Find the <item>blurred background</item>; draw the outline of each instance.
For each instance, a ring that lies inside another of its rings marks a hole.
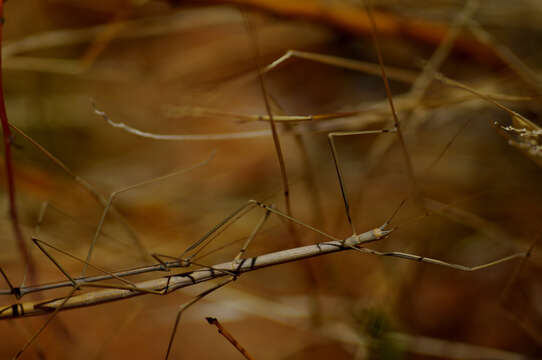
[[[250,198],[285,210],[281,175],[271,135],[243,139],[166,141],[144,138],[111,126],[94,111],[93,104],[113,121],[152,133],[170,135],[228,134],[270,130],[257,71],[258,65],[267,66],[291,49],[365,62],[367,70],[357,71],[294,57],[268,71],[264,78],[274,115],[313,115],[313,120],[277,122],[289,183],[293,217],[341,239],[351,235],[328,142],[328,132],[393,128],[393,124],[363,2],[353,0],[241,1],[18,0],[5,4],[2,69],[8,120],[65,165],[64,170],[18,132],[14,132],[13,151],[18,212],[37,273],[24,284],[63,281],[62,273],[29,241],[32,235],[84,259],[104,209],[80,182],[82,178],[107,199],[112,192],[195,165],[215,154],[208,165],[120,193],[113,202],[118,215],[109,212],[91,262],[113,271],[154,263],[143,252],[177,255]],[[541,233],[542,180],[539,132],[542,4],[538,1],[381,0],[373,2],[383,60],[389,67],[390,83],[421,200],[413,200],[404,153],[395,133],[336,137],[336,146],[356,229],[360,233],[383,224],[405,198],[406,202],[391,223],[399,227],[391,236],[369,247],[382,251],[402,251],[473,267],[530,248]],[[344,252],[248,273],[199,302],[183,315],[170,358],[238,359],[242,356],[203,319],[208,316],[216,317],[256,359],[532,359],[542,357],[542,295],[540,246],[535,245],[529,260],[518,259],[473,273],[399,259]],[[21,359],[163,359],[178,308],[211,284],[201,284],[162,297],[149,295],[60,313]],[[294,238],[286,220],[271,216],[246,252],[246,257],[327,240],[296,224]],[[232,260],[265,211],[256,208],[225,230],[203,252],[212,252],[199,261],[208,265]],[[9,219],[4,165],[2,169],[1,266],[15,285],[20,285],[26,274]],[[45,321],[46,317],[0,321],[0,358],[12,358]],[[57,260],[74,276],[81,272],[82,264],[53,251]],[[22,302],[67,295],[68,288],[24,296]],[[477,90],[484,98],[434,78],[437,72]],[[488,100],[487,96],[533,121],[525,124]],[[12,296],[2,296],[0,306],[17,302]],[[137,282],[164,274],[150,274],[129,279]],[[38,217],[45,201],[48,205],[38,230]],[[524,135],[500,125],[529,130]]]

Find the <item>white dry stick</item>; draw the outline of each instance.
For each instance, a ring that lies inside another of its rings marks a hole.
[[[94,112],[105,119],[108,124],[116,128],[119,128],[129,133],[142,137],[156,140],[177,141],[198,141],[221,140],[226,140],[241,139],[263,137],[267,137],[272,135],[271,130],[262,130],[242,132],[218,134],[200,134],[180,135],[158,134],[142,131],[120,122],[115,122],[108,117],[106,113],[94,107]]]

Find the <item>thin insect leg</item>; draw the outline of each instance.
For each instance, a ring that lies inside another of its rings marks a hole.
[[[307,144],[305,136],[301,134],[295,134],[294,139],[301,157],[303,166],[303,175],[308,191],[311,195],[309,198],[312,203],[310,207],[313,209],[314,217],[313,221],[319,224],[323,224],[324,220],[324,211],[322,207],[322,201],[316,181],[316,176],[309,153],[307,149]]]
[[[322,307],[316,294],[319,288],[317,272],[313,262],[309,261],[302,264],[307,284],[307,289],[314,293],[311,297],[311,316],[313,325],[321,324]],[[271,108],[272,104],[277,109],[279,114],[284,115],[284,108],[280,105],[279,101],[266,91],[264,80],[264,75],[261,70],[262,67],[258,63],[258,77],[262,90],[269,120],[273,123],[273,114]],[[282,156],[278,136],[275,143],[283,180],[284,195],[286,206],[286,214],[292,217],[292,213],[289,194],[289,185],[285,165],[281,159]],[[299,247],[303,245],[301,239],[292,222],[288,222],[287,226],[290,237],[294,240],[294,244]],[[248,31],[253,36],[255,52],[258,56],[259,52],[257,46],[256,35],[250,27],[247,16],[245,17]],[[295,135],[297,144],[303,148],[303,144],[299,140],[300,134]],[[283,126],[287,132],[291,132],[292,128],[288,123]],[[305,165],[305,173],[309,172],[308,161]]]
[[[385,222],[385,223],[378,228],[381,230],[385,230],[398,213],[401,208],[402,208],[406,201],[406,199],[403,199],[397,207],[390,216]],[[397,229],[397,226],[395,226],[394,229]]]
[[[90,194],[103,208],[107,205],[107,201],[88,181],[77,175],[64,163],[23,131],[11,123],[8,125],[16,132],[28,141],[48,158],[59,167]],[[117,217],[138,248],[143,257],[148,256],[146,249],[144,248],[138,235],[136,232],[118,211],[113,206],[112,210],[113,214]]]
[[[193,264],[200,267],[211,270],[215,272],[222,273],[229,275],[233,277],[237,277],[239,275],[234,272],[222,269],[218,269],[212,266],[192,261],[192,265]]]
[[[334,137],[339,136],[361,135],[376,134],[395,132],[395,129],[388,130],[387,128],[382,130],[370,130],[362,131],[340,132],[333,132],[328,134],[328,138],[331,150],[335,168],[337,173],[338,178],[342,196],[348,221],[350,225],[352,230],[352,234],[356,234],[355,226],[352,220],[348,198],[347,192],[342,171],[339,165],[338,153],[337,152],[334,140]]]
[[[428,91],[429,87],[433,82],[435,73],[442,65],[448,57],[461,32],[467,21],[475,12],[478,7],[478,0],[466,0],[462,9],[454,18],[444,37],[436,49],[428,60],[424,65],[423,70],[412,85],[406,96],[414,107],[406,110],[403,116],[402,124],[408,124],[411,132],[415,133],[420,126],[426,120],[425,111],[419,107],[422,103]],[[390,138],[383,138],[372,147],[370,157],[376,159],[381,158],[384,154],[393,144],[396,139]],[[417,206],[427,214],[427,209],[425,209],[423,199],[415,180],[417,180],[409,174],[409,178]],[[403,150],[403,154],[406,154],[406,149],[399,133],[398,139]],[[405,157],[405,162],[408,171],[408,161]],[[372,14],[367,14],[372,18]]]
[[[40,210],[34,231],[34,236],[38,236],[41,229],[41,226],[43,223],[44,218],[45,214],[49,207],[49,203],[48,201],[44,201],[41,206],[40,209]]]
[[[358,60],[354,60],[335,56],[294,50],[290,50],[281,57],[264,68],[264,72],[270,71],[282,63],[291,58],[298,58],[319,63],[325,64],[336,67],[358,71],[381,76],[381,71],[378,65],[370,63],[371,71],[366,71],[364,67],[367,63]],[[408,74],[404,78],[404,82],[410,83],[414,83],[420,74],[401,69],[393,68],[385,65],[386,74],[389,79],[400,81],[402,76],[395,76],[396,72]],[[482,93],[486,97],[494,100],[513,101],[528,101],[533,98],[527,97],[510,96],[506,94]],[[442,74],[434,73],[433,78],[444,83]],[[450,102],[451,103],[468,100],[470,98],[459,98]],[[407,108],[413,108],[412,104]],[[447,80],[453,81],[451,78]],[[448,102],[443,103],[448,105]]]
[[[69,275],[67,271],[64,270],[64,269],[48,251],[39,244],[43,241],[41,241],[36,238],[33,237],[32,240],[33,242],[46,256],[68,279],[75,287],[77,285],[76,281]],[[46,245],[48,243],[42,242]]]
[[[74,285],[78,284],[76,280],[71,277],[60,265],[40,244],[40,243],[45,245],[73,259],[83,263],[92,268],[108,275],[128,285],[127,289],[140,292],[150,293],[157,294],[161,293],[158,291],[148,290],[139,288],[132,282],[117,275],[104,269],[94,265],[67,252],[52,245],[42,240],[36,238],[32,238],[32,240],[57,267]],[[120,288],[126,289],[122,287]]]
[[[181,263],[181,267],[188,267],[192,265],[198,266],[200,267],[209,269],[217,272],[221,272],[232,276],[236,276],[236,274],[226,270],[217,269],[212,266],[207,265],[191,260],[184,259],[180,259],[176,257],[163,254],[158,254],[154,253],[156,254],[152,254],[152,257],[158,261],[162,266],[164,270],[169,271],[169,265],[160,258],[167,258],[175,260]]]
[[[405,224],[412,224],[420,221],[430,216],[437,214],[446,217],[453,221],[472,228],[484,234],[489,238],[494,238],[507,239],[507,236],[499,230],[493,227],[490,231],[484,230],[484,228],[492,227],[489,222],[475,215],[464,210],[460,210],[454,206],[466,201],[474,199],[496,190],[493,188],[488,188],[473,194],[453,201],[449,203],[445,204],[438,202],[427,197],[423,198],[429,211],[425,214],[412,217],[404,220],[395,227],[397,228],[401,227]]]
[[[18,321],[13,321],[9,324],[14,327],[15,331],[18,332],[25,341],[32,336],[32,331],[29,329],[28,324]],[[40,360],[45,360],[48,358],[46,357],[45,352],[42,347],[37,344],[34,346],[34,350],[36,354],[36,358]]]
[[[268,218],[271,212],[268,210],[266,210],[265,214],[262,216],[257,225],[251,233],[250,235],[245,242],[237,255],[234,259],[233,262],[238,263],[246,251],[249,245],[261,229],[264,224]]]
[[[48,202],[43,202],[40,211],[38,218],[38,219],[34,232],[35,233],[39,232],[40,227],[47,208]],[[19,287],[20,288],[24,287],[24,286],[26,282],[29,269],[28,264],[25,264],[25,269],[23,274],[23,278]]]
[[[100,360],[106,357],[107,350],[116,339],[117,338],[126,331],[133,322],[141,313],[146,307],[140,302],[135,303],[135,309],[130,312],[128,316],[124,319],[120,325],[116,325],[115,329],[111,329],[111,334],[100,344],[95,356],[94,360]]]
[[[167,294],[166,293],[165,291],[161,291],[153,290],[146,289],[135,286],[129,285],[118,285],[94,283],[90,283],[88,284],[84,284],[80,285],[81,288],[84,287],[98,288],[111,289],[127,290],[144,294],[163,295]]]
[[[264,74],[260,61],[260,51],[257,36],[249,21],[248,17],[243,12],[244,23],[251,41],[252,48],[254,53],[255,62],[257,66],[258,79],[263,97],[267,114],[269,119],[275,150],[279,164],[282,181],[286,212],[287,216],[292,217],[292,212],[289,185],[287,172],[280,141],[273,116],[267,90],[265,85]],[[287,224],[288,231],[296,246],[301,246],[302,244],[300,238],[291,222]],[[305,264],[305,273],[312,284],[316,285],[316,276],[310,263]],[[314,311],[315,315],[321,311]]]
[[[527,256],[527,252],[522,252],[514,254],[483,264],[470,267],[458,264],[449,263],[441,260],[430,258],[412,254],[399,252],[382,252],[371,249],[365,248],[351,247],[359,252],[366,253],[379,256],[383,256],[396,257],[408,260],[419,262],[423,262],[446,267],[452,268],[458,270],[470,272],[479,270],[487,268],[513,259],[519,258],[523,258]]]
[[[354,60],[346,59],[333,56],[314,53],[295,50],[288,50],[285,54],[264,68],[262,72],[269,72],[281,64],[292,58],[298,58],[338,67],[366,73],[369,74],[379,76],[381,73],[380,67],[376,64]],[[417,73],[407,70],[386,66],[386,70],[390,78],[394,80],[409,83],[413,83],[418,76]]]
[[[208,289],[197,295],[194,299],[182,306],[179,310],[177,314],[172,332],[169,341],[167,351],[165,357],[166,360],[168,359],[171,351],[174,339],[176,335],[179,322],[184,311],[206,296],[218,289],[228,284],[234,280],[234,278],[231,278],[212,287]]]
[[[275,209],[274,208],[260,202],[253,200],[250,201],[253,202],[253,203],[269,211],[270,212],[280,216],[289,220],[310,230],[319,234],[325,237],[335,241],[342,241],[342,240],[335,237],[324,232],[305,223]]]
[[[231,226],[250,211],[251,209],[252,208],[247,208],[238,214],[227,223],[223,226],[210,237],[204,242],[206,243],[201,244],[197,250],[185,260],[189,261],[199,254],[218,237],[223,233]]]
[[[48,202],[46,208],[54,211],[76,224],[84,227],[90,230],[94,233],[96,229],[96,224],[92,224],[88,222],[83,221],[54,205]],[[119,242],[123,242],[119,239],[116,239],[110,234],[106,232],[102,229],[101,235],[107,238]],[[110,211],[114,210],[113,206]]]
[[[451,146],[459,136],[466,128],[472,121],[475,118],[471,117],[470,118],[466,120],[463,124],[447,143],[442,150],[429,166],[427,168],[425,171],[425,175],[427,176],[441,159],[442,159]]]
[[[144,181],[124,188],[116,191],[111,194],[102,214],[97,228],[90,246],[87,254],[86,261],[87,263],[90,262],[94,248],[98,238],[101,233],[104,222],[108,212],[112,205],[116,197],[120,194],[136,188],[150,184],[159,181],[164,180],[177,175],[183,174],[200,167],[205,165],[209,163],[216,153],[213,152],[210,157],[203,161],[188,168],[179,170],[162,176]],[[87,265],[85,264],[81,273],[81,277],[85,276],[87,268]]]
[[[174,259],[172,260],[180,261],[180,259],[176,257],[167,255],[166,254],[152,253],[151,252],[151,257],[155,259],[161,265],[163,270],[166,271],[170,271],[169,265],[164,260],[163,262],[162,258]],[[180,264],[183,265],[185,264]]]
[[[15,360],[19,358],[32,344],[45,329],[51,322],[55,318],[58,313],[64,306],[70,298],[74,295],[75,291],[79,289],[79,285],[75,285],[59,306],[55,308],[55,309],[51,315],[42,326],[27,342],[17,353],[13,358]]]
[[[451,79],[440,73],[435,73],[435,79],[441,82],[446,85],[458,88],[468,92],[494,105],[504,111],[526,123],[533,124],[532,122],[517,112],[504,105],[496,100],[490,96],[479,91],[471,87],[456,80]]]
[[[212,235],[219,230],[231,220],[236,218],[239,214],[245,214],[258,204],[253,201],[248,201],[240,207],[217,224],[210,230],[201,238],[188,247],[179,257],[179,259],[183,259],[187,253],[195,249],[208,239]],[[188,260],[192,259],[197,253],[197,252],[188,257]],[[197,250],[200,251],[201,249]]]
[[[2,268],[1,266],[0,268],[0,274],[4,279],[8,286],[10,290],[11,295],[12,293],[18,300],[20,297],[20,292],[18,292],[16,288],[14,288],[7,275]]]
[[[55,325],[62,336],[67,340],[73,343],[73,337],[68,329],[62,320],[58,320]],[[35,234],[39,233],[41,225],[43,221],[45,214],[48,208],[48,202],[43,202],[41,207],[34,232]],[[74,280],[70,278],[68,274],[55,260],[55,259],[38,244],[35,241],[34,243],[55,265],[64,275],[66,275],[73,287],[74,285]],[[19,288],[13,289],[15,291],[16,297],[22,297],[21,289],[23,289],[25,282],[27,278],[27,269],[25,269],[23,279]],[[33,240],[34,236],[31,239]],[[41,294],[38,295],[41,297]]]
[[[181,267],[188,267],[192,265],[198,266],[204,268],[218,272],[221,272],[233,276],[237,276],[236,274],[227,270],[217,269],[212,266],[207,265],[191,260],[184,259],[180,259],[176,257],[163,254],[152,254],[153,258],[154,258],[163,266],[164,270],[169,271],[169,267],[167,263],[161,260],[162,257],[172,259],[177,261],[181,263]]]
[[[245,241],[248,237],[249,236],[245,236],[236,239],[225,244],[212,249],[207,252],[202,254],[195,258],[195,260],[201,259],[206,257],[212,254],[239,243]],[[270,232],[273,230],[267,229],[269,230],[261,231],[262,232]]]
[[[46,212],[50,204],[46,201],[44,201],[41,206],[37,221],[34,230],[34,235],[32,236],[37,236],[39,233]],[[21,288],[25,286],[26,281],[28,273],[28,267],[26,264],[24,273],[23,278],[19,287]]]
[[[526,266],[529,259],[535,247],[542,237],[542,229],[540,229],[535,239],[531,244],[528,250],[527,250],[525,258],[521,260],[520,264],[515,269],[513,274],[502,291],[500,295],[500,300],[501,306],[505,307],[504,306],[505,299],[509,294],[513,286]]]

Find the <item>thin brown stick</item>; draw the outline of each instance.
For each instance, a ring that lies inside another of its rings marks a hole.
[[[374,47],[376,51],[381,71],[381,76],[384,83],[386,94],[396,130],[398,139],[401,147],[406,168],[408,175],[411,190],[418,205],[423,209],[424,207],[421,193],[418,187],[415,177],[411,159],[404,139],[399,120],[394,104],[393,99],[386,72],[382,54],[377,36],[376,23],[372,11],[370,0],[363,0],[367,15],[369,19],[371,27],[371,35]]]
[[[289,194],[289,187],[288,180],[284,158],[274,118],[268,98],[267,90],[265,84],[264,74],[262,70],[261,61],[261,54],[256,33],[252,27],[246,14],[243,12],[244,23],[247,30],[254,55],[254,61],[257,66],[258,78],[266,109],[269,119],[275,151],[278,159],[281,175],[287,215],[291,215],[291,204]]]
[[[180,106],[168,106],[164,114],[169,117],[179,117],[187,115],[193,117],[212,117],[229,118],[237,120],[240,122],[248,122],[261,121],[266,122],[270,121],[270,117],[267,115],[243,114],[202,107]],[[332,119],[349,117],[358,115],[360,111],[353,111],[349,112],[341,112],[325,114],[303,115],[285,115],[273,114],[273,119],[276,124],[277,122],[295,124],[305,122],[311,122]]]
[[[4,149],[5,165],[5,174],[7,182],[7,188],[9,203],[9,215],[11,222],[18,249],[23,259],[24,265],[27,270],[30,279],[35,280],[37,277],[35,265],[30,252],[25,242],[18,215],[16,201],[16,193],[14,175],[14,168],[11,150],[12,136],[7,115],[3,88],[2,73],[2,65],[1,61],[2,55],[1,51],[3,30],[4,26],[4,1],[0,0],[0,120],[2,128]]]
[[[227,341],[228,341],[242,354],[245,359],[250,360],[254,360],[254,359],[248,352],[233,336],[230,332],[228,332],[218,320],[218,319],[211,317],[206,317],[207,322],[211,325],[215,325],[217,327],[218,333],[225,337]]]
[[[256,66],[257,64],[258,79],[263,97],[267,114],[269,119],[276,154],[278,159],[283,187],[283,192],[285,201],[286,213],[291,218],[292,214],[290,194],[288,179],[284,158],[280,142],[267,91],[265,84],[264,71],[261,62],[261,54],[257,37],[255,30],[251,26],[248,16],[243,12],[244,22],[251,41],[251,46],[253,50]],[[306,277],[311,287],[317,288],[317,277],[314,269],[309,262],[304,267]],[[299,247],[302,243],[298,234],[292,222],[287,222],[288,231],[293,240],[294,244]],[[315,322],[319,322],[318,315],[321,311],[318,301],[313,301],[313,315]]]

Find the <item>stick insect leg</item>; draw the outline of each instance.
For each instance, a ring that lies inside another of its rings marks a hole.
[[[328,134],[328,138],[337,175],[344,204],[347,218],[352,230],[352,234],[355,235],[356,231],[355,226],[352,220],[346,187],[343,174],[339,164],[338,154],[336,148],[334,137],[341,136],[360,135],[379,134],[384,133],[395,132],[395,129],[388,130],[387,128],[382,130],[370,130],[362,131],[340,132],[333,132]]]
[[[13,360],[19,359],[22,354],[29,348],[47,327],[57,315],[58,313],[75,293],[79,289],[84,285],[79,284],[75,284],[70,292],[63,300],[59,306],[55,307],[51,315],[40,328],[27,342],[17,353],[13,358]],[[37,307],[43,307],[51,301],[47,301],[40,304],[34,305]],[[89,286],[102,287],[109,287],[107,286],[101,286],[97,284],[93,284]]]
[[[107,271],[99,268],[47,243],[36,238],[32,238],[34,243],[54,264],[69,280],[74,285],[68,296],[65,297],[60,305],[54,309],[52,314],[42,326],[28,341],[18,353],[14,357],[14,359],[18,359],[28,347],[32,344],[51,322],[55,318],[57,314],[74,294],[78,290],[83,286],[106,288],[124,289],[129,290],[162,295],[162,292],[138,288],[136,285]],[[42,245],[46,245],[63,254],[82,262],[91,267],[108,274],[121,281],[129,284],[129,286],[125,286],[100,284],[88,284],[86,285],[78,284],[56,260]],[[35,307],[44,307],[49,301],[40,304],[36,304]]]
[[[20,294],[12,284],[7,275],[2,268],[1,266],[0,268],[0,274],[3,278],[7,284],[12,294],[18,299],[20,298]]]
[[[165,357],[166,360],[168,359],[171,352],[172,347],[177,331],[180,320],[183,312],[200,300],[211,293],[220,288],[232,282],[236,278],[231,278],[216,285],[204,291],[197,295],[194,299],[180,307],[179,311],[178,311],[169,341],[167,351]]]
[[[288,50],[285,54],[264,68],[262,72],[269,72],[290,59],[297,58],[347,69],[361,72],[377,76],[381,75],[381,70],[377,64],[342,58],[334,56],[320,54],[295,50]],[[417,73],[402,69],[386,66],[386,71],[388,74],[389,78],[401,82],[410,83],[414,82],[417,77]]]
[[[72,284],[74,286],[78,285],[77,284],[76,282],[68,273],[56,260],[41,244],[42,243],[48,245],[47,243],[38,239],[34,237],[32,239],[33,242],[48,259],[65,275]]]
[[[254,200],[249,201],[267,210],[270,212],[289,220],[292,222],[304,227],[310,230],[331,240],[337,241],[341,241],[341,240],[316,228],[311,226],[284,213],[278,210],[263,203]]]
[[[61,304],[57,307],[55,309],[49,318],[45,322],[41,327],[27,342],[17,353],[13,358],[13,360],[19,359],[22,354],[26,351],[39,336],[51,322],[55,318],[58,313],[79,288],[79,285],[75,285],[70,292],[64,299]]]
[[[192,265],[198,266],[204,268],[217,272],[227,274],[232,276],[236,276],[238,275],[230,271],[222,269],[218,269],[212,266],[206,265],[192,260],[182,259],[164,254],[159,254],[155,253],[151,255],[162,265],[162,269],[169,272],[169,267],[168,263],[162,260],[162,258],[168,258],[176,261],[180,263],[182,267],[188,267]]]
[[[184,251],[179,257],[178,259],[183,259],[185,255],[193,250],[198,249],[185,260],[189,261],[208,245],[214,238],[215,233],[220,233],[223,231],[222,229],[226,228],[228,223],[233,223],[243,216],[253,208],[258,205],[253,200],[249,200],[217,224],[202,237],[187,248]]]
[[[10,127],[16,132],[28,141],[55,164],[59,167],[84,189],[98,203],[104,208],[107,204],[107,200],[87,181],[73,172],[67,165],[28,135],[23,131],[14,125],[10,123]],[[120,213],[112,206],[112,212],[119,220],[141,253],[143,258],[144,257],[148,256],[146,249],[143,246],[137,233],[128,223]]]
[[[16,321],[10,322],[10,325],[13,326],[15,331],[20,334],[22,338],[26,341],[32,336],[31,330],[29,330],[28,326],[29,325],[22,322]],[[43,348],[37,344],[34,347],[35,355],[36,353],[35,358],[39,360],[46,360],[47,358],[46,354]]]
[[[51,322],[56,316],[58,312],[73,295],[75,291],[79,289],[79,285],[75,281],[68,273],[56,260],[56,259],[45,250],[33,236],[32,239],[33,242],[53,263],[68,279],[74,286],[69,294],[57,309],[55,309],[53,313],[42,326],[27,342],[18,352],[13,359],[18,359],[28,347],[32,344]],[[39,228],[43,220],[43,218],[47,209],[47,202],[44,202],[41,207],[39,216],[35,231],[35,232],[39,232]],[[64,324],[60,323],[61,324],[61,328],[65,336],[69,339],[72,339]]]
[[[69,280],[74,285],[92,287],[96,287],[115,288],[159,295],[163,295],[163,292],[139,288],[134,283],[115,274],[102,268],[92,264],[44,241],[33,237],[32,240],[38,247],[55,265]],[[56,260],[42,245],[49,247],[60,253],[86,265],[94,269],[112,277],[127,285],[117,285],[95,284],[80,284],[67,273]]]
[[[468,19],[474,14],[478,7],[478,0],[466,0],[462,9],[455,17],[449,29],[437,48],[424,66],[423,70],[413,83],[409,91],[406,95],[412,102],[414,106],[412,109],[406,111],[403,117],[402,123],[407,123],[412,132],[416,133],[417,129],[426,121],[425,111],[418,108],[418,106],[426,95],[430,86],[434,79],[436,73],[448,57],[451,50]],[[424,206],[422,195],[417,185],[407,158],[407,150],[401,133],[398,128],[398,139],[405,155],[405,161],[414,192],[416,202],[420,208],[427,212]],[[375,143],[371,151],[371,158],[381,158],[384,153],[388,151],[396,139],[391,138],[387,138]],[[372,25],[372,31],[377,51],[380,52],[376,38],[376,33]],[[369,18],[373,22],[370,10],[370,6],[366,5]],[[399,125],[397,118],[394,118],[397,127]],[[383,78],[386,83],[385,75],[383,69]],[[389,93],[388,97],[391,106],[391,98]],[[366,4],[371,0],[364,0]],[[382,63],[382,59],[378,60]]]
[[[534,249],[538,243],[542,238],[542,228],[538,233],[534,240],[529,247],[525,255],[525,258],[521,260],[520,264],[515,269],[510,279],[506,285],[503,289],[500,296],[500,303],[504,308],[505,299],[510,293],[513,286],[518,279],[525,268],[529,259],[531,256]]]
[[[513,254],[490,262],[470,267],[465,265],[450,263],[440,260],[402,252],[382,252],[371,249],[352,247],[357,251],[374,255],[383,256],[395,257],[418,262],[423,262],[446,267],[462,271],[466,271],[468,272],[480,270],[511,260],[518,258],[523,258],[527,256],[527,252],[522,252]]]
[[[224,272],[230,275],[234,276],[236,275],[225,270],[215,269],[213,267],[198,263],[197,263],[192,259],[195,257],[219,235],[223,232],[232,224],[245,215],[257,205],[252,201],[248,201],[230,214],[217,224],[202,237],[192,244],[178,257],[156,253],[151,254],[152,257],[159,262],[164,270],[169,271],[168,263],[162,258],[178,261],[184,267],[188,267],[193,264],[199,266],[215,270],[220,272]],[[185,257],[187,254],[196,249],[190,256]]]
[[[233,261],[234,263],[238,263],[246,251],[248,247],[257,234],[261,229],[264,224],[268,218],[271,212],[268,210],[266,210],[265,214],[262,216],[257,225],[253,230],[243,245],[239,252],[236,256]]]
[[[179,170],[172,173],[138,183],[124,188],[116,191],[111,194],[103,212],[96,230],[92,241],[87,254],[86,261],[87,263],[90,262],[95,245],[101,233],[104,222],[108,212],[112,205],[116,197],[122,193],[126,192],[130,190],[172,177],[178,175],[183,174],[200,167],[205,165],[209,163],[214,156],[214,151],[209,158],[203,161],[188,168]],[[85,276],[87,269],[87,265],[85,264],[81,273],[81,277]]]
[[[37,236],[41,228],[45,214],[48,208],[49,203],[46,201],[44,201],[41,206],[37,221],[34,230],[34,235],[32,236]],[[27,278],[28,272],[28,266],[26,266],[20,286],[20,288],[24,287]]]
[[[381,76],[383,80],[399,141],[403,150],[407,170],[415,198],[421,208],[423,209],[423,202],[414,175],[411,162],[401,130],[388,82],[388,78],[413,83],[412,96],[416,98],[416,102],[420,101],[429,83],[433,79],[435,71],[445,59],[459,31],[460,26],[464,24],[477,7],[477,2],[472,0],[467,1],[465,8],[456,19],[455,23],[459,25],[450,32],[432,57],[429,64],[420,76],[411,73],[389,68],[384,65],[379,43],[376,34],[376,26],[372,12],[371,5],[368,0],[364,0],[364,4],[371,24],[371,34],[376,52],[378,57],[378,66],[357,61],[344,59],[323,55],[290,50],[280,58],[266,67],[264,71],[269,71],[291,58],[295,57],[339,67]],[[342,189],[347,211],[347,216],[354,232],[355,230],[352,224],[346,199],[344,189]]]

